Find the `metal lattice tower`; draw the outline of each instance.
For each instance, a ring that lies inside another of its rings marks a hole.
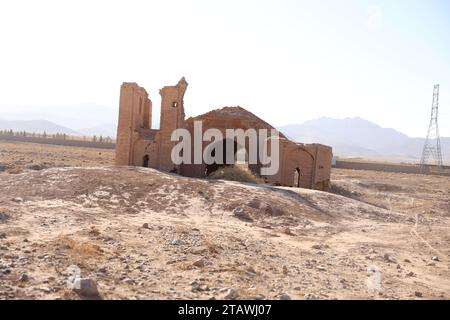
[[[420,164],[421,168],[421,172],[423,172],[425,167],[430,164],[434,164],[439,168],[437,168],[441,173],[442,165],[442,156],[440,140],[438,122],[438,116],[439,94],[439,84],[434,86],[433,95],[433,101],[432,105],[431,118],[430,122],[427,136],[423,150]]]

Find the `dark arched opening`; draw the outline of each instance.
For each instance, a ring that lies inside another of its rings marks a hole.
[[[222,146],[223,150],[222,151],[222,156],[223,158],[220,164],[215,162],[206,166],[206,176],[207,176],[221,168],[233,165],[236,160],[236,153],[238,149],[238,145],[237,142],[229,139],[224,139],[226,140],[222,140],[223,145]],[[227,164],[226,161],[226,157],[227,143],[232,143],[233,145],[233,164]],[[215,150],[214,148],[211,152],[211,157],[215,157]]]
[[[294,179],[293,184],[294,182],[294,187],[298,187],[299,189],[300,185],[301,172],[299,168],[296,168],[294,171]]]
[[[149,155],[145,155],[143,158],[143,167],[149,167]]]

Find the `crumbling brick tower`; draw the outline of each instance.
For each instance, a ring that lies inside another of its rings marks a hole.
[[[161,112],[158,155],[159,155],[159,169],[165,171],[177,171],[171,159],[171,153],[173,148],[178,142],[171,141],[172,132],[176,129],[180,128],[184,128],[185,124],[184,102],[183,100],[188,84],[183,76],[176,86],[165,86],[160,90],[161,100]]]
[[[148,97],[148,94],[144,88],[140,87],[135,83],[123,83],[121,87],[120,98],[119,118],[117,134],[116,151],[116,158],[115,160],[117,165],[133,165],[133,164],[141,161],[135,158],[135,145],[140,137],[140,129],[149,129],[151,126],[151,117],[152,103]]]
[[[161,108],[160,129],[151,129],[152,115],[152,104],[145,89],[139,86],[135,83],[123,83],[121,87],[119,111],[119,118],[117,134],[116,155],[116,164],[127,166],[140,166],[149,167],[169,172],[178,172],[179,168],[172,163],[171,154],[173,147],[179,142],[175,141],[171,141],[172,132],[176,129],[185,127],[185,121],[184,104],[183,100],[188,84],[183,77],[176,86],[166,86],[160,90],[161,100]]]

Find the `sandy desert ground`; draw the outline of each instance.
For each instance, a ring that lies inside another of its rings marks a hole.
[[[98,285],[99,299],[289,299],[450,299],[450,181],[448,177],[428,176],[345,170],[333,170],[332,192],[264,186],[217,180],[190,179],[145,168],[113,167],[113,151],[30,144],[14,144],[0,141],[0,299],[85,299],[67,286],[71,266],[78,266],[82,277],[92,278]]]

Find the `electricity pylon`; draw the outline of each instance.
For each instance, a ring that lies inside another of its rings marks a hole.
[[[434,85],[433,96],[433,101],[432,105],[431,118],[430,122],[427,137],[424,146],[421,159],[420,166],[421,173],[423,173],[426,166],[430,164],[436,165],[439,172],[441,172],[442,168],[442,156],[440,140],[438,122],[438,116],[439,94],[439,84]]]

